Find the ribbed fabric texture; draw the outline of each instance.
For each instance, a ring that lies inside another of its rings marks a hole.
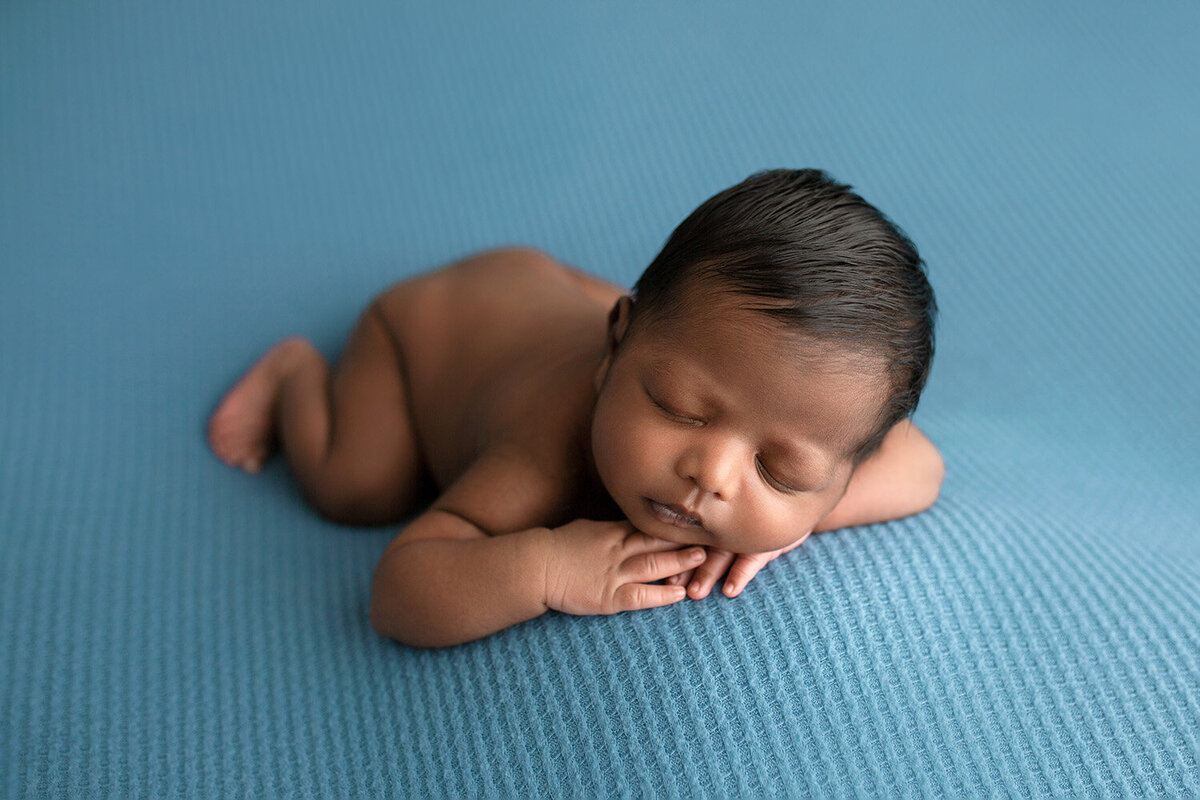
[[[314,2],[13,2],[0,7],[0,796],[35,798],[992,796],[1037,798],[1200,795],[1200,124],[1200,12],[1195,3],[963,4],[462,3]],[[825,167],[894,217],[920,246],[942,305],[938,360],[917,420],[942,449],[949,470],[939,505],[916,519],[821,535],[768,567],[742,595],[600,619],[548,615],[480,642],[441,651],[414,651],[375,637],[365,616],[372,568],[394,531],[335,527],[308,509],[279,460],[256,478],[228,471],[207,452],[203,425],[229,383],[277,338],[303,333],[334,357],[365,302],[392,281],[492,245],[522,242],[629,285],[680,220],[705,197],[761,168]]]

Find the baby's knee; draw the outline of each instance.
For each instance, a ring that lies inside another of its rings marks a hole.
[[[398,522],[403,518],[394,495],[362,481],[347,480],[344,476],[337,476],[306,487],[304,491],[307,502],[323,517],[338,524],[357,526],[375,526]]]

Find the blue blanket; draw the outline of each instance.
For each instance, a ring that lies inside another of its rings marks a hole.
[[[698,4],[210,2],[9,2],[0,9],[0,792],[8,797],[1119,796],[1200,794],[1200,9],[1193,3],[999,4]],[[390,282],[488,246],[525,242],[628,286],[694,205],[759,168],[824,167],[893,216],[922,248],[943,309],[934,374],[916,421],[943,450],[949,472],[938,506],[917,518],[820,535],[768,567],[741,595],[610,617],[545,616],[482,641],[441,651],[415,651],[376,637],[365,616],[372,568],[395,530],[336,527],[309,510],[280,460],[254,478],[226,469],[205,449],[204,424],[219,396],[265,347],[288,334],[305,334],[333,358],[366,300]]]

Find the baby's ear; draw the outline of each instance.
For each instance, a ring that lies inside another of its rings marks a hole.
[[[627,294],[618,299],[610,311],[608,317],[607,345],[606,349],[609,354],[614,351],[627,332],[632,313],[633,298]]]
[[[609,313],[606,338],[605,354],[595,376],[594,385],[598,393],[606,378],[617,348],[627,333],[631,317],[633,301],[629,294],[619,298]]]

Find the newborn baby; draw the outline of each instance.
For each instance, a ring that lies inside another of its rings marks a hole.
[[[208,443],[223,462],[255,473],[279,444],[307,500],[325,517],[354,525],[408,522],[383,553],[373,579],[369,619],[378,633],[415,646],[443,646],[476,639],[553,610],[574,614],[607,614],[703,598],[723,576],[725,595],[736,596],[765,564],[818,531],[897,518],[927,509],[938,496],[944,468],[936,448],[908,421],[927,378],[933,351],[934,296],[913,243],[874,207],[818,170],[761,172],[707,200],[682,223],[629,293],[532,249],[492,250],[392,286],[369,303],[333,371],[310,342],[293,336],[276,344],[230,389],[209,421]]]

